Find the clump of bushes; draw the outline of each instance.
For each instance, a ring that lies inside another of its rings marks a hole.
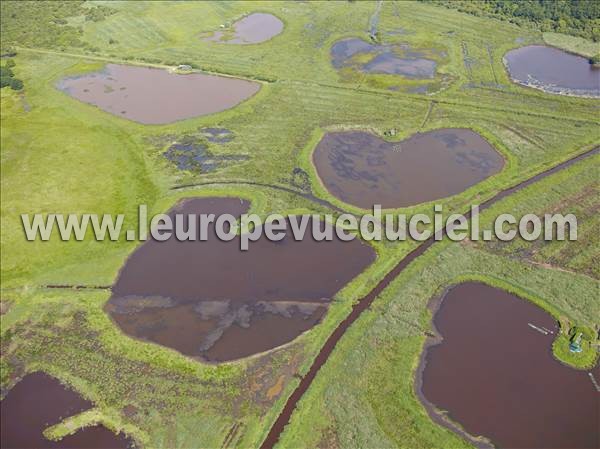
[[[600,29],[597,24],[600,19],[600,2],[596,0],[551,1],[543,0],[489,0],[483,1],[461,0],[420,0],[431,2],[472,15],[492,17],[522,26],[527,25],[537,28],[544,32],[556,32],[581,37],[596,42],[600,42]]]
[[[15,78],[14,73],[11,69],[16,65],[13,59],[9,59],[4,66],[0,66],[0,88],[9,87],[14,90],[19,90],[23,89],[23,82],[19,79]]]
[[[594,65],[595,66],[600,66],[600,53],[590,58],[590,64]]]
[[[2,30],[2,39],[3,45],[8,45],[41,48],[50,48],[57,49],[62,47],[73,48],[86,48],[86,43],[81,38],[83,34],[83,27],[70,19],[82,17],[87,21],[98,22],[118,11],[105,5],[87,6],[84,0],[39,0],[37,1],[0,1],[0,26]]]
[[[112,8],[100,5],[98,5],[91,8],[89,8],[85,14],[85,21],[91,21],[98,22],[103,20],[107,17],[117,12]]]

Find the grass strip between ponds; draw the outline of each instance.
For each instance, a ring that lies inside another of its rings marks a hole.
[[[357,320],[361,313],[369,307],[377,297],[390,283],[396,277],[414,260],[420,256],[437,241],[432,237],[412,251],[405,257],[364,297],[359,300],[353,307],[351,312],[335,329],[329,337],[315,358],[308,372],[303,376],[298,385],[288,399],[283,409],[274,423],[262,444],[260,449],[269,449],[274,447],[279,440],[281,434],[288,423],[297,404],[308,389],[320,369],[324,364],[347,329]],[[559,164],[516,185],[500,192],[480,205],[480,211],[484,210],[505,197],[520,190],[577,162],[600,152],[600,146]]]

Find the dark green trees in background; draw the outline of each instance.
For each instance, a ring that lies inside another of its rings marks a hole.
[[[423,0],[434,2],[460,11],[479,16],[490,16],[521,25],[532,25],[544,32],[559,32],[589,39],[600,42],[600,0],[594,0],[457,0]]]

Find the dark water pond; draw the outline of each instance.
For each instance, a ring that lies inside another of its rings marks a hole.
[[[511,78],[517,83],[538,88],[551,93],[559,93],[586,96],[600,96],[600,69],[590,64],[587,58],[572,54],[556,48],[539,45],[531,45],[509,51],[504,58]]]
[[[181,170],[199,171],[205,173],[214,171],[233,163],[246,161],[249,157],[245,155],[216,155],[209,149],[207,145],[193,138],[185,139],[172,144],[163,154],[166,158],[172,162]],[[228,139],[232,139],[227,135],[205,135],[206,139],[210,142],[220,144],[225,143]]]
[[[600,436],[600,394],[596,390],[587,372],[571,369],[556,361],[551,354],[551,345],[558,329],[555,320],[540,308],[507,292],[479,283],[465,283],[451,288],[446,294],[434,318],[435,327],[444,340],[426,350],[421,391],[425,398],[439,408],[448,411],[450,419],[460,424],[470,435],[487,437],[498,448],[597,448]],[[529,323],[555,333],[546,335],[530,327]],[[600,366],[595,369],[596,379],[600,374]]]
[[[259,83],[235,78],[196,73],[181,75],[161,69],[135,66],[108,64],[103,71],[62,79],[57,86],[76,99],[96,106],[109,113],[145,124],[164,124],[218,112],[231,108],[255,94],[261,88]]]
[[[283,31],[284,25],[282,21],[274,15],[265,13],[253,13],[239,20],[232,25],[232,36],[224,31],[215,31],[211,36],[203,38],[203,40],[232,44],[252,44],[261,43],[269,40]]]
[[[103,426],[98,425],[86,428],[55,442],[46,439],[42,433],[45,429],[58,423],[63,419],[93,407],[92,403],[84,399],[77,393],[63,386],[59,381],[41,372],[37,372],[28,375],[11,389],[0,404],[1,429],[0,436],[2,448],[11,449],[21,448],[36,449],[49,448],[74,449],[99,448],[124,448],[133,447],[133,442],[123,434],[115,434]]]
[[[340,289],[375,260],[375,252],[371,247],[357,240],[344,242],[336,238],[328,242],[318,242],[307,236],[301,241],[295,241],[288,230],[287,238],[274,243],[264,237],[250,244],[248,251],[241,251],[238,237],[228,243],[218,240],[211,225],[208,240],[181,242],[173,238],[163,242],[150,240],[138,248],[126,262],[113,289],[113,295],[106,307],[111,316],[126,334],[174,348],[185,354],[211,361],[231,360],[268,350],[290,341],[319,322],[326,311],[329,302]],[[203,213],[239,215],[247,211],[250,203],[234,198],[197,198],[183,201],[169,212],[172,216],[176,213]]]
[[[489,143],[478,134],[468,129],[441,129],[424,133],[418,133],[400,142],[388,142],[370,133],[360,131],[327,133],[318,144],[312,156],[318,175],[329,192],[344,202],[367,209],[372,208],[374,204],[381,204],[383,208],[403,207],[454,195],[500,171],[503,166],[503,158]]]
[[[351,67],[366,73],[395,74],[404,76],[408,78],[425,79],[431,79],[435,77],[436,62],[432,59],[427,58],[424,52],[412,51],[407,44],[395,45],[386,45],[372,44],[357,38],[350,38],[336,42],[331,49],[331,60],[334,67],[338,69],[346,67]]]

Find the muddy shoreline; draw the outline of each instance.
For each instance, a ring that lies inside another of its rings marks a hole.
[[[431,419],[438,424],[449,429],[479,449],[495,449],[492,442],[482,437],[472,435],[462,428],[459,423],[452,420],[444,411],[439,409],[425,397],[422,390],[423,382],[423,373],[427,366],[427,356],[429,348],[442,344],[443,337],[436,327],[433,320],[448,292],[457,284],[453,284],[443,289],[442,293],[434,296],[429,301],[427,307],[432,316],[431,324],[432,336],[427,336],[419,357],[418,367],[415,373],[414,391],[422,405],[423,405]]]
[[[519,47],[508,51],[502,58],[503,65],[508,78],[515,85],[531,88],[551,94],[583,98],[600,98],[600,69],[590,64],[589,59],[578,54],[549,45],[529,45],[524,47]]]
[[[290,232],[273,242],[263,235],[249,245],[247,251],[240,250],[240,236],[235,236],[231,241],[220,241],[215,233],[215,226],[211,223],[206,230],[206,241],[179,241],[174,237],[162,242],[151,239],[138,247],[124,263],[112,288],[112,295],[104,308],[119,328],[127,335],[177,350],[182,354],[212,363],[227,362],[271,350],[293,341],[300,335],[320,323],[337,292],[362,273],[376,258],[375,249],[359,239],[345,242],[335,235],[332,241],[319,242],[311,235],[297,241]],[[180,201],[167,212],[174,219],[174,214],[182,214],[189,219],[208,213],[218,216],[225,213],[237,217],[248,211],[251,203],[237,198],[215,197],[198,197]],[[334,225],[310,218],[306,223],[308,227],[333,230]],[[291,230],[288,217],[286,227]],[[181,226],[189,230],[189,223]]]

